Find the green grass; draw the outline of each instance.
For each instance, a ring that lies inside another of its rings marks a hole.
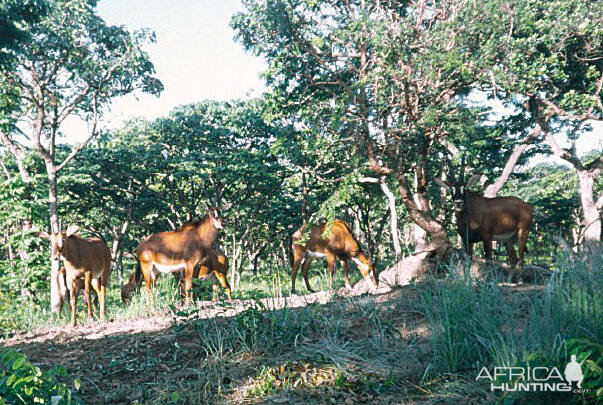
[[[112,275],[112,281],[107,291],[106,314],[107,319],[128,319],[153,316],[158,313],[168,314],[172,307],[181,303],[177,284],[171,276],[163,276],[158,279],[154,294],[154,304],[150,307],[146,302],[144,291],[144,283],[140,293],[135,294],[131,302],[125,306],[121,302],[121,288],[116,275]],[[64,303],[63,311],[60,320],[50,313],[50,302],[48,292],[38,294],[35,302],[29,298],[20,296],[0,297],[0,323],[5,334],[9,333],[14,330],[30,330],[54,325],[65,326],[69,323],[70,311],[68,302]],[[289,296],[291,288],[290,269],[280,269],[278,273],[274,271],[271,275],[260,275],[254,276],[248,272],[243,273],[237,289],[233,288],[233,299],[255,299],[282,295]],[[325,263],[313,263],[309,272],[311,286],[316,290],[328,290],[328,275]],[[211,281],[196,281],[195,296],[203,300],[212,300]],[[77,308],[78,323],[83,324],[87,322],[87,308],[80,295]],[[339,266],[335,273],[334,289],[338,289],[344,286],[343,275]],[[298,275],[297,285],[299,293],[307,293],[301,274]],[[350,278],[353,283],[362,278],[357,270],[351,269]],[[222,291],[221,299],[226,298]]]
[[[286,296],[290,295],[291,291],[291,268],[274,270],[271,274],[260,274],[254,276],[248,272],[243,273],[237,289],[233,289],[233,297],[242,299],[278,296],[279,293]],[[329,286],[329,276],[325,260],[316,260],[311,265],[308,272],[310,284],[314,291],[328,290]],[[343,272],[338,262],[335,270],[333,286],[334,290],[338,290],[344,286],[344,281]],[[298,294],[308,294],[300,269],[297,275],[296,288]],[[360,272],[352,265],[350,265],[349,274],[351,285],[362,279]]]
[[[511,366],[525,365],[557,367],[563,369],[569,358],[568,344],[576,339],[583,339],[587,342],[600,342],[603,336],[603,255],[592,255],[575,261],[563,256],[558,257],[553,273],[541,289],[529,294],[512,291],[496,284],[496,279],[486,282],[457,277],[451,274],[446,280],[434,280],[416,287],[421,298],[418,306],[429,320],[434,332],[432,336],[433,360],[428,366],[427,380],[440,378],[444,375],[454,376],[453,381],[445,381],[436,391],[436,397],[459,401],[468,392],[478,392],[481,387],[474,380],[480,367]],[[572,403],[580,400],[580,395],[555,393],[551,398],[545,394],[511,393],[495,399],[506,403],[520,403],[524,401],[540,403]]]
[[[271,400],[316,403],[332,397],[336,402],[378,401],[417,401],[431,403],[536,403],[575,403],[595,401],[596,389],[586,394],[491,393],[487,383],[474,380],[480,367],[542,365],[564,368],[570,354],[590,358],[585,372],[592,387],[599,386],[601,358],[597,351],[603,336],[603,255],[592,255],[573,261],[563,256],[557,257],[550,276],[543,285],[512,288],[498,283],[504,279],[493,274],[486,282],[456,275],[457,262],[446,265],[447,276],[408,286],[385,297],[366,296],[337,299],[327,304],[269,310],[257,302],[236,316],[205,319],[199,307],[181,307],[177,286],[171,277],[162,277],[156,286],[154,307],[149,307],[143,294],[137,294],[128,306],[123,307],[119,300],[119,286],[113,285],[109,291],[108,317],[114,319],[149,317],[159,312],[174,317],[174,335],[195,344],[194,373],[188,370],[186,379],[166,372],[152,380],[140,399],[148,403],[258,402]],[[246,273],[233,293],[235,298],[255,298],[290,294],[290,279],[286,271],[256,278]],[[123,351],[123,364],[151,370],[163,365],[177,370],[182,364],[183,352],[175,345],[156,354],[149,349],[143,360]],[[25,305],[15,305],[18,323],[23,329],[51,324],[44,302],[37,310]],[[328,282],[323,265],[311,268],[311,284],[316,289],[327,289]],[[133,398],[132,388],[125,383],[120,389],[108,390],[105,400],[110,403],[121,397]],[[211,299],[211,282],[198,291],[204,299]],[[339,270],[336,274],[336,288],[344,284]],[[84,306],[80,305],[79,319],[85,320]],[[350,274],[355,280],[361,278],[354,269]],[[305,291],[301,277],[297,281],[301,291]]]
[[[171,306],[180,302],[177,284],[172,277],[161,277],[157,283],[154,295],[154,305],[150,306],[146,303],[144,294],[136,294],[129,305],[123,306],[121,300],[121,286],[114,281],[107,290],[106,305],[106,319],[136,318],[153,316],[158,313],[168,313]],[[69,302],[64,302],[60,318],[50,312],[50,302],[48,293],[38,295],[39,299],[35,302],[26,297],[17,297],[7,301],[0,314],[0,323],[3,318],[8,327],[3,331],[7,334],[14,330],[29,330],[52,326],[65,326],[69,324],[70,318],[70,309]],[[78,324],[87,324],[87,307],[81,295],[77,301],[77,318]],[[90,322],[96,322],[95,318]],[[98,317],[98,307],[96,311]]]

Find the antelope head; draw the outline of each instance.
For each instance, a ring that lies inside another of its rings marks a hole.
[[[224,225],[223,212],[227,211],[232,207],[232,202],[221,207],[210,207],[207,211],[213,226],[217,229],[223,229]]]
[[[465,183],[464,177],[465,167],[464,156],[463,158],[458,179],[454,179],[452,164],[448,161],[450,181],[443,181],[437,178],[435,178],[436,183],[450,191],[454,205],[454,210],[458,212],[462,211],[465,201],[466,193],[468,189],[477,183],[481,182],[483,176],[477,175],[472,175]]]
[[[57,233],[37,232],[33,233],[37,236],[49,240],[51,245],[51,255],[52,259],[57,260],[59,259],[65,243],[65,239],[75,234],[80,228],[76,225],[70,225],[66,231],[60,231]]]

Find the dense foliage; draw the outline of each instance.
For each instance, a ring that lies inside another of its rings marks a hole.
[[[49,371],[44,372],[37,367],[33,366],[27,358],[22,354],[11,349],[0,349],[0,404],[51,404],[62,405],[80,403],[77,399],[73,397],[71,392],[65,385],[57,381],[57,377],[66,376],[66,371],[62,366]],[[53,397],[57,399],[52,400]]]
[[[535,218],[528,244],[528,264],[556,270],[565,254],[575,259],[582,250],[597,258],[601,248],[601,213],[603,209],[603,151],[597,148],[580,157],[575,143],[592,133],[593,122],[603,120],[603,2],[582,0],[445,0],[441,1],[319,0],[243,0],[243,9],[231,18],[237,42],[268,62],[264,76],[268,91],[256,100],[219,102],[208,100],[174,107],[168,115],[151,120],[136,119],[101,132],[97,125],[113,99],[138,90],[157,95],[163,90],[144,47],[155,40],[152,31],[128,32],[124,27],[110,26],[97,15],[96,0],[1,1],[0,7],[0,326],[5,332],[26,326],[33,311],[49,319],[49,306],[56,307],[58,261],[49,259],[47,243],[33,235],[33,231],[79,225],[83,235],[103,237],[112,252],[114,290],[134,267],[134,251],[140,240],[151,233],[173,229],[204,214],[208,207],[232,203],[217,245],[230,258],[229,272],[234,288],[248,277],[281,285],[290,282],[280,278],[290,266],[291,234],[304,224],[340,218],[349,222],[357,239],[380,270],[417,251],[432,251],[432,264],[447,264],[459,245],[451,201],[434,180],[450,180],[462,173],[485,175],[477,189],[488,196],[515,195],[533,205]],[[452,283],[449,290],[430,289],[419,298],[431,323],[442,326],[450,336],[463,338],[464,349],[438,353],[436,373],[456,372],[468,365],[459,360],[491,362],[498,352],[472,337],[473,326],[460,321],[446,325],[444,309],[466,314],[475,299],[494,298],[493,304],[505,301],[496,287],[484,283],[482,292],[461,283]],[[7,366],[0,370],[19,376],[2,380],[1,395],[47,396],[56,391],[67,398],[65,389],[12,351],[4,356]],[[238,344],[253,348],[268,344],[256,327],[262,317],[252,308],[230,325],[246,334]],[[83,119],[90,130],[76,146],[66,141],[61,130],[64,121],[76,117]],[[495,329],[509,320],[477,312],[472,321]],[[522,362],[521,354],[511,351],[506,363]],[[558,311],[547,303],[533,311]],[[445,349],[450,341],[435,342]],[[274,380],[268,369],[262,376]]]

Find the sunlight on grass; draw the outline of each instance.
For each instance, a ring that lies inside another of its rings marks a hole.
[[[469,397],[480,401],[518,403],[527,399],[532,403],[545,403],[543,398],[520,393],[503,396],[489,392],[484,384],[474,380],[479,367],[514,366],[521,364],[546,365],[564,363],[570,346],[588,352],[603,334],[603,274],[603,256],[573,258],[559,256],[550,277],[541,285],[506,286],[500,283],[505,277],[494,274],[486,281],[458,275],[459,262],[447,265],[447,276],[408,286],[384,296],[339,297],[323,305],[313,304],[297,308],[283,307],[271,309],[258,298],[289,295],[290,279],[285,271],[257,277],[245,273],[234,294],[235,298],[254,298],[230,316],[207,316],[205,304],[182,306],[177,283],[172,277],[161,277],[156,286],[154,304],[148,306],[143,288],[126,307],[121,305],[118,285],[109,288],[107,311],[109,320],[149,318],[159,315],[172,319],[171,333],[185,340],[182,347],[176,344],[136,354],[124,349],[110,364],[118,370],[144,372],[168,364],[175,370],[179,369],[182,356],[196,354],[194,372],[188,379],[176,378],[177,374],[165,373],[142,398],[152,398],[151,403],[249,402],[270,400],[316,403],[328,397],[340,403],[390,398],[412,401],[419,397],[434,402],[460,402]],[[37,305],[13,305],[14,324],[26,329],[65,324],[66,312],[62,321],[51,320],[46,301]],[[310,274],[313,287],[326,289],[328,281],[322,268],[317,265]],[[130,397],[132,388],[124,386],[122,391],[107,393],[104,399],[109,402]],[[205,282],[195,289],[203,301],[211,298],[211,282]],[[207,308],[231,309],[236,303],[223,301]],[[568,404],[594,397],[562,396]],[[85,306],[80,298],[78,317],[85,323]],[[342,277],[336,277],[336,286],[343,285]]]

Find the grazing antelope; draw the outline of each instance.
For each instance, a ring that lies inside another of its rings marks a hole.
[[[302,274],[308,291],[314,292],[309,283],[307,271],[313,259],[319,257],[326,257],[330,275],[329,288],[333,289],[333,282],[335,259],[340,259],[343,269],[346,288],[351,289],[348,274],[348,261],[352,260],[357,266],[366,281],[370,280],[374,287],[377,288],[377,283],[374,276],[374,269],[369,260],[362,252],[347,223],[341,220],[334,220],[327,237],[323,237],[326,225],[325,223],[312,226],[309,239],[304,244],[300,244],[305,226],[293,234],[292,238],[293,260],[292,283],[292,293],[296,293],[295,287],[296,277],[300,265],[303,259]]]
[[[124,305],[128,303],[131,299],[134,292],[139,287],[141,283],[143,278],[141,269],[139,263],[137,263],[136,269],[131,275],[127,283],[122,286],[121,293],[121,298]]]
[[[84,239],[75,234],[79,228],[73,224],[67,230],[54,234],[49,234],[45,232],[36,232],[36,236],[50,240],[53,259],[63,258],[64,269],[66,278],[67,289],[69,290],[71,311],[71,326],[76,326],[76,309],[78,296],[83,282],[88,311],[88,318],[92,317],[90,294],[90,286],[95,290],[100,302],[100,319],[105,320],[105,308],[106,288],[110,272],[111,254],[105,243],[100,238]],[[59,315],[62,309],[62,298],[59,302]]]
[[[435,178],[437,183],[451,191],[454,204],[455,215],[457,220],[458,232],[469,255],[473,255],[473,243],[483,241],[486,259],[492,259],[492,241],[504,242],[509,260],[512,266],[518,265],[520,272],[523,268],[526,242],[533,220],[533,211],[531,205],[516,197],[502,197],[488,198],[478,193],[469,190],[468,188],[477,183],[481,176],[477,175],[472,176],[465,184],[463,180],[463,171],[462,169],[459,181],[444,182]],[[515,254],[514,242],[518,243],[519,257]]]
[[[153,234],[141,241],[136,250],[141,273],[144,278],[148,298],[151,302],[153,298],[151,289],[160,273],[172,273],[184,270],[184,281],[186,294],[185,298],[186,302],[190,302],[193,273],[196,266],[207,260],[208,252],[216,240],[219,232],[224,227],[220,208],[211,208],[208,213],[195,222],[186,224],[175,230]]]
[[[213,274],[215,278],[213,285],[213,300],[217,302],[218,282],[225,288],[228,299],[232,299],[230,286],[227,280],[228,259],[222,252],[212,249],[208,250],[208,257],[207,261],[199,266],[199,271],[194,273],[198,279],[205,279]],[[132,295],[142,282],[143,277],[139,265],[136,270],[130,277],[127,284],[122,287],[121,296],[123,304],[127,304],[131,299]],[[182,295],[185,296],[184,286],[181,272],[173,272],[174,276],[179,280]]]

